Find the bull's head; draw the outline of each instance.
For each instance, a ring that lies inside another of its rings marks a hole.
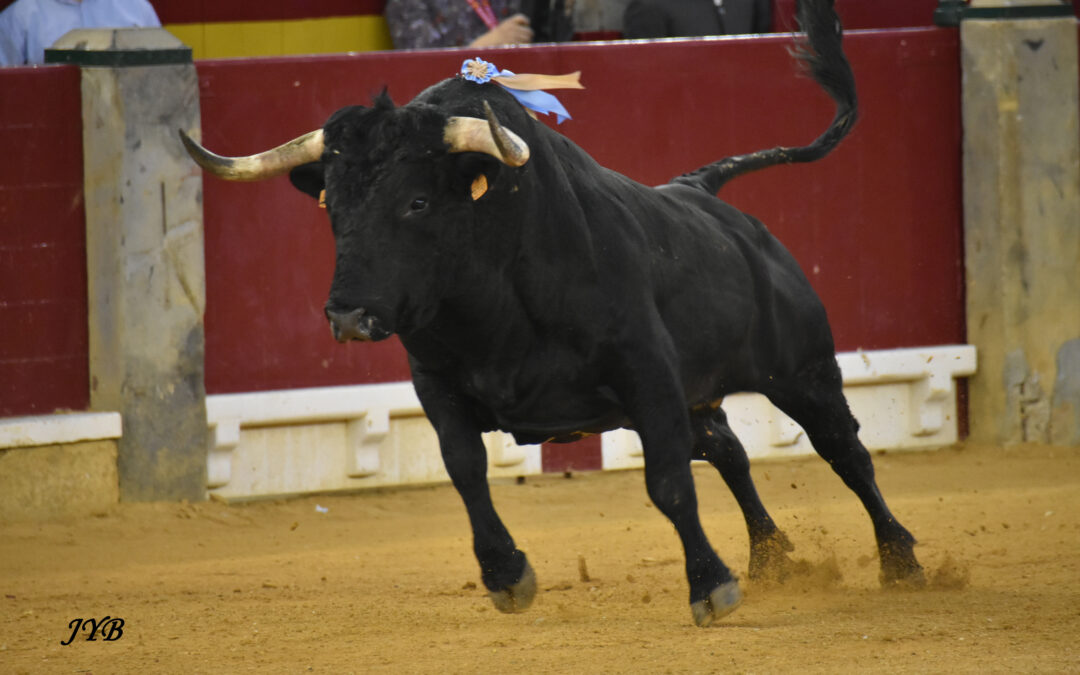
[[[467,226],[475,223],[474,204],[501,166],[520,167],[529,160],[529,147],[521,138],[501,125],[485,100],[483,105],[487,119],[446,115],[434,106],[419,104],[397,108],[383,95],[373,107],[350,107],[335,112],[325,126],[274,149],[251,156],[227,158],[211,153],[180,132],[189,154],[207,171],[226,180],[253,181],[289,173],[294,186],[316,198],[324,194],[334,233],[337,257],[334,278],[325,312],[336,340],[379,340],[421,324],[439,309],[437,301],[460,273],[461,242],[468,239]]]

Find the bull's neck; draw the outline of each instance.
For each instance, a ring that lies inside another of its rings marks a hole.
[[[501,359],[517,359],[530,350],[535,334],[525,308],[508,278],[495,277],[476,280],[463,286],[469,290],[444,297],[428,321],[402,335],[403,343],[415,357],[433,367],[443,362],[463,365],[468,368],[477,367]]]
[[[474,242],[476,255],[489,256],[487,266],[468,266],[443,298],[431,320],[405,339],[406,346],[423,360],[418,351],[429,349],[457,363],[486,365],[500,359],[520,359],[565,331],[566,317],[595,307],[598,288],[594,243],[576,192],[588,186],[576,185],[570,177],[581,172],[567,169],[567,163],[575,166],[586,165],[598,171],[593,160],[566,139],[546,130],[535,141],[538,145],[529,174],[513,192],[514,197],[479,219],[487,223],[483,230],[498,240]]]

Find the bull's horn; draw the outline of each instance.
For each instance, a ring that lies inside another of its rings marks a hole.
[[[182,129],[179,133],[182,141],[189,155],[202,167],[207,171],[226,180],[243,181],[255,181],[269,178],[283,174],[299,165],[320,160],[324,146],[323,129],[318,129],[268,151],[244,157],[223,157],[210,152],[190,138]]]
[[[530,151],[527,143],[514,133],[501,126],[486,100],[484,106],[487,120],[469,117],[450,117],[444,130],[444,139],[450,147],[450,152],[454,153],[471,151],[484,153],[492,156],[510,166],[519,167],[529,161]]]

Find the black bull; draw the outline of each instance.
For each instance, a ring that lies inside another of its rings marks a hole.
[[[338,252],[326,314],[339,341],[380,339],[396,332],[407,350],[416,392],[438,436],[445,466],[468,511],[483,582],[500,611],[521,611],[531,603],[536,589],[535,573],[494,510],[486,480],[487,459],[481,433],[496,429],[511,432],[519,442],[561,441],[620,427],[636,429],[643,443],[647,494],[675,527],[684,547],[691,608],[696,623],[704,626],[734,610],[742,599],[737,581],[709,544],[700,524],[689,460],[706,459],[718,469],[744,513],[750,537],[750,578],[784,573],[792,545],[763,508],[751,479],[747,455],[728,425],[719,401],[729,392],[759,391],[804,428],[815,449],[862,501],[873,521],[884,584],[923,582],[911,535],[891,514],[876,486],[870,457],[857,436],[858,425],[846,404],[825,309],[793,258],[759,221],[714,197],[721,184],[740,173],[783,162],[812,161],[827,154],[855,123],[855,88],[830,0],[803,1],[799,19],[808,36],[799,56],[837,104],[837,114],[826,132],[808,147],[773,149],[725,159],[652,189],[599,165],[571,141],[534,120],[502,87],[454,78],[431,87],[402,108],[379,96],[373,107],[349,107],[336,112],[323,128],[266,153],[245,158],[219,158],[183,137],[194,158],[218,176],[249,181],[291,171],[294,185],[316,197],[323,189]]]

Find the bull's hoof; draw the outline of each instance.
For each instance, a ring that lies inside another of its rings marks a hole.
[[[798,565],[788,557],[787,553],[794,551],[794,546],[782,531],[776,529],[771,535],[753,540],[751,546],[748,575],[751,580],[762,583],[780,583],[797,571]]]
[[[925,587],[927,583],[923,568],[914,558],[910,560],[900,561],[883,561],[879,580],[883,588],[910,589],[920,589]]]
[[[695,624],[700,627],[705,627],[710,625],[715,621],[735,611],[742,602],[742,594],[737,581],[733,580],[714,588],[706,598],[690,604]]]
[[[524,568],[520,579],[509,587],[495,591],[489,591],[489,595],[498,610],[505,613],[515,613],[525,611],[531,604],[535,596],[537,588],[536,576],[527,559],[524,564]]]
[[[887,545],[880,548],[881,563],[880,584],[886,588],[909,588],[916,589],[925,587],[927,583],[923,569],[913,553],[913,542],[902,541],[896,544]]]

